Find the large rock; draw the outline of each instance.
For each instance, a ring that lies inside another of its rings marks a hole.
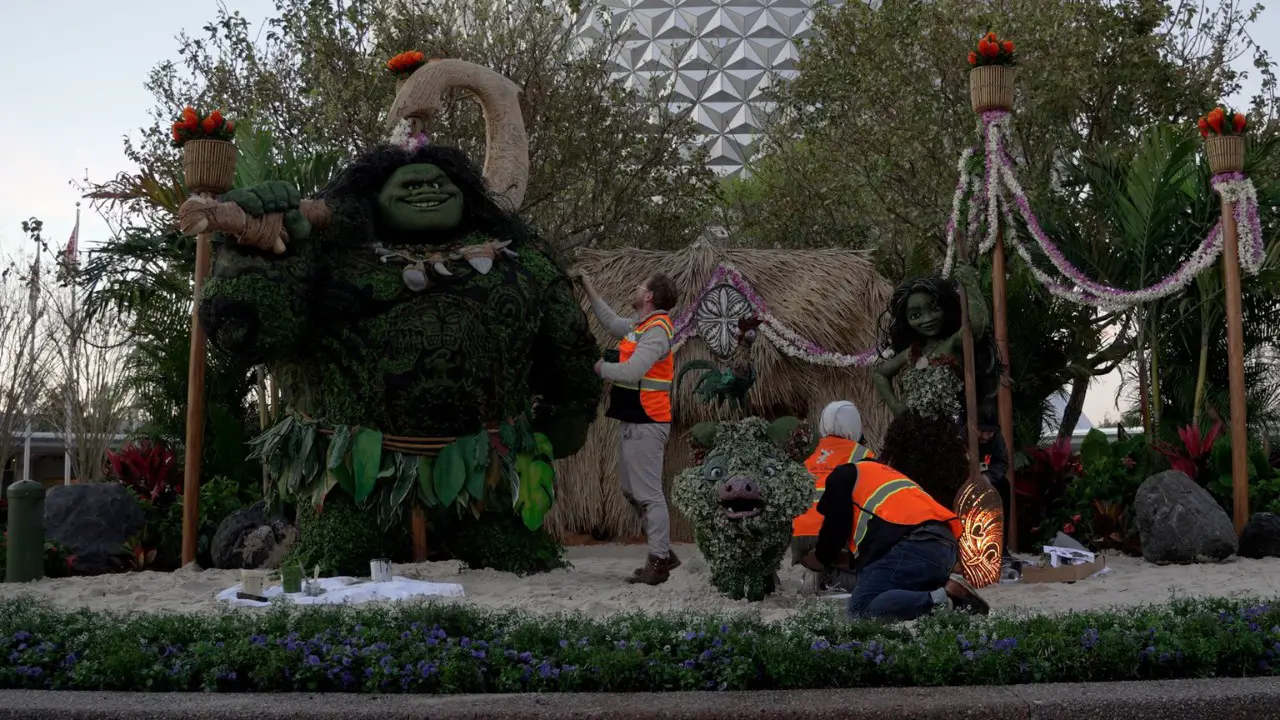
[[[78,573],[93,574],[115,571],[122,566],[125,543],[142,532],[145,522],[143,512],[133,493],[117,482],[78,485],[56,486],[46,495],[44,525],[46,538],[65,546],[75,555],[73,570]]]
[[[1280,516],[1267,512],[1260,512],[1254,514],[1244,529],[1239,545],[1239,553],[1242,557],[1251,558],[1259,558],[1280,556]]]
[[[1171,470],[1154,475],[1142,483],[1136,495],[1137,524],[1140,535],[1144,559],[1155,564],[1185,564],[1197,562],[1220,562],[1237,552],[1237,542],[1231,519],[1208,492],[1183,473]]]
[[[214,566],[221,569],[263,569],[278,568],[296,539],[296,529],[287,520],[267,515],[264,503],[260,501],[249,507],[235,511],[220,524],[211,542],[210,551]]]

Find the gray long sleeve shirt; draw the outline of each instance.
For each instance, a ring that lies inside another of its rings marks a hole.
[[[670,352],[670,340],[664,330],[657,325],[642,333],[637,340],[637,346],[627,361],[623,363],[602,363],[600,373],[603,379],[627,385],[637,385],[654,363]],[[657,311],[639,319],[620,317],[601,297],[593,295],[590,300],[593,311],[599,321],[609,333],[619,340],[631,333],[639,324],[662,311]]]

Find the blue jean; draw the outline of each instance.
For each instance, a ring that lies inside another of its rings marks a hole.
[[[934,593],[945,585],[958,559],[957,546],[933,539],[920,540],[904,538],[879,559],[864,567],[859,574],[857,584],[849,599],[848,614],[852,619],[873,618],[888,620],[911,620],[931,612],[935,604]]]

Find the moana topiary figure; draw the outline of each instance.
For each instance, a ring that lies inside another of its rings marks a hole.
[[[276,494],[320,506],[335,487],[388,528],[415,504],[479,516],[483,510],[516,511],[530,530],[539,528],[554,499],[552,460],[578,452],[596,412],[603,385],[592,369],[600,353],[566,274],[515,211],[523,192],[528,150],[510,82],[490,71],[454,60],[432,62],[417,70],[399,94],[391,119],[401,118],[393,141],[362,152],[315,200],[302,200],[295,188],[277,182],[231,191],[218,203],[193,199],[182,210],[184,231],[220,230],[213,272],[200,299],[200,318],[212,341],[248,365],[266,362],[283,393],[289,415],[255,441],[255,452],[274,472]],[[415,107],[438,106],[440,92],[459,84],[478,94],[490,124],[489,164],[484,175],[459,149],[434,146],[413,129]]]
[[[882,320],[882,350],[892,351],[891,356],[876,365],[873,377],[877,390],[896,417],[910,410],[929,418],[959,419],[963,407],[963,350],[961,301],[955,280],[941,277],[925,277],[907,281],[895,289]],[[980,406],[994,398],[997,391],[1001,369],[989,327],[989,314],[972,267],[962,265],[956,268],[956,280],[964,284],[969,301],[970,327],[975,339],[975,359],[978,402]],[[902,394],[895,393],[892,382],[898,376]]]

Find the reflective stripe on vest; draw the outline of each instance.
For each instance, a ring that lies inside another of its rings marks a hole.
[[[853,494],[854,513],[854,527],[849,543],[850,550],[856,554],[859,545],[864,541],[872,519],[877,518],[896,525],[913,526],[932,521],[946,524],[958,540],[963,533],[963,525],[953,512],[936,501],[914,482],[889,466],[873,461],[864,461],[858,464],[859,475]]]
[[[648,370],[636,386],[615,382],[616,387],[638,391],[641,405],[647,416],[654,422],[671,422],[671,391],[674,379],[674,363],[672,354],[669,349],[666,354],[657,360]],[[641,322],[618,343],[619,363],[627,362],[637,346],[640,336],[654,327],[661,327],[666,334],[669,344],[674,335],[674,328],[667,313],[658,313]]]
[[[817,505],[824,492],[827,479],[831,472],[841,465],[874,458],[874,454],[867,448],[853,441],[836,436],[829,436],[822,438],[815,450],[805,462],[806,468],[814,479],[815,487],[812,503],[806,512],[793,520],[793,537],[813,537],[818,535],[824,518],[817,510]]]

